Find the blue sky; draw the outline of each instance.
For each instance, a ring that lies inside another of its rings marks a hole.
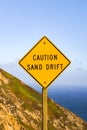
[[[10,72],[12,72],[16,71],[16,67],[19,67],[18,62],[44,35],[48,37],[71,61],[71,64],[65,71],[56,82],[56,84],[58,80],[59,84],[74,85],[87,85],[87,32],[87,0],[43,0],[45,1],[37,0],[2,0],[4,1],[0,1],[0,65],[1,67],[6,69]],[[14,71],[10,68],[14,66],[15,66],[16,64]],[[69,77],[68,83],[66,83],[66,81]]]

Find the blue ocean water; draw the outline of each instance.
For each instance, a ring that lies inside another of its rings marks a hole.
[[[87,87],[83,87],[79,88],[78,87],[74,89],[72,86],[73,89],[63,89],[49,90],[48,92],[48,96],[51,98],[57,103],[68,109],[80,117],[86,121],[87,121]]]

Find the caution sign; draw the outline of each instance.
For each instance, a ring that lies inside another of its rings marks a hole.
[[[43,37],[27,54],[19,61],[19,64],[34,78],[42,87],[47,88],[66,68],[70,63],[70,60],[55,46],[47,37]]]

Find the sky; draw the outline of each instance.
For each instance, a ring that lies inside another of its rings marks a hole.
[[[0,1],[0,67],[3,68],[13,74],[24,80],[25,79],[29,80],[27,82],[32,84],[33,83],[37,84],[36,83],[31,77],[27,78],[29,75],[24,72],[21,67],[19,67],[18,61],[40,40],[43,36],[47,36],[55,45],[60,50],[70,59],[71,63],[69,67],[63,73],[54,83],[55,84],[59,84],[69,86],[69,85],[74,86],[87,86],[87,54],[87,0],[43,0],[45,1],[37,0],[2,0],[4,1]]]

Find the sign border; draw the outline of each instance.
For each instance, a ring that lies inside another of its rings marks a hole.
[[[71,62],[58,48],[45,36],[43,36],[31,49],[27,52],[19,62],[19,65],[30,75],[32,76],[30,77],[33,77],[35,81],[37,81],[43,88],[47,88],[50,84],[52,84],[52,83],[64,70],[68,67]],[[44,87],[35,77],[31,74],[23,67],[20,62],[34,49],[45,37],[53,46],[54,46],[56,50],[60,52],[69,62],[69,64],[67,64],[67,66],[59,73],[58,74],[54,79],[53,77],[53,79],[47,86],[47,87]]]

